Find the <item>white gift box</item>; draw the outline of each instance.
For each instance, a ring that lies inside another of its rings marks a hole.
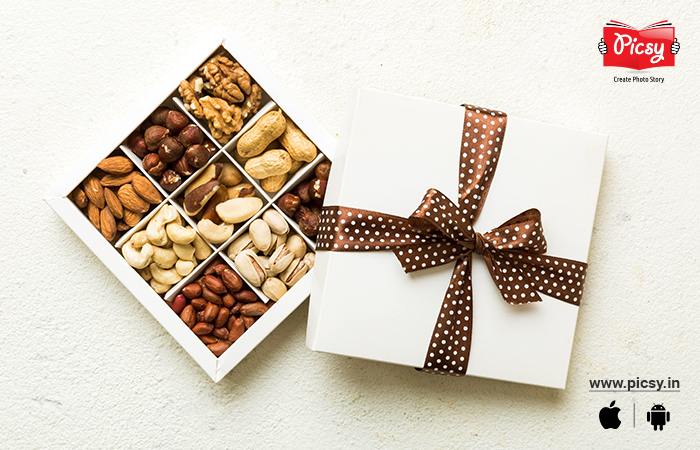
[[[457,203],[459,160],[465,111],[463,107],[360,88],[351,97],[345,114],[324,204],[356,208],[408,217],[420,203],[428,188],[438,189]],[[406,274],[392,251],[362,252],[321,252],[317,253],[309,313],[307,345],[314,350],[422,368],[454,264],[450,264]],[[550,125],[509,115],[499,162],[484,207],[473,228],[482,234],[529,208],[539,208],[548,246],[547,254],[585,262],[587,258],[603,166],[607,136]],[[473,256],[473,314],[471,351],[466,374],[470,375],[564,389],[579,308],[542,294],[542,302],[515,306],[503,301],[481,256]]]
[[[133,232],[143,228],[158,208],[153,210],[113,245],[106,241],[68,196],[96,166],[101,160],[116,150],[120,150],[133,161],[138,170],[142,170],[141,160],[126,147],[125,140],[158,106],[165,104],[186,114],[192,123],[197,123],[208,138],[214,142],[205,123],[194,118],[184,107],[177,91],[180,81],[186,79],[217,50],[224,49],[242,66],[263,90],[262,102],[258,113],[246,123],[238,134],[225,145],[216,144],[219,150],[209,163],[231,161],[256,188],[256,195],[263,199],[263,209],[253,219],[269,208],[277,208],[275,201],[301,180],[313,174],[315,166],[325,158],[332,159],[335,142],[323,127],[288,93],[272,74],[230,30],[220,25],[207,35],[203,40],[181,59],[176,67],[115,127],[46,194],[45,199],[66,223],[195,360],[214,381],[218,382],[309,296],[313,270],[309,272],[227,350],[218,359],[173,311],[168,304],[179,292],[182,287],[198,277],[210,261],[220,255],[235,271],[235,266],[225,253],[228,244],[247,230],[247,225],[237,228],[232,237],[224,244],[211,246],[214,253],[196,267],[193,272],[161,297],[149,285],[123,258],[118,249]],[[277,194],[268,194],[261,189],[258,181],[248,176],[231,155],[239,137],[265,113],[276,108],[282,109],[320,150],[318,157],[298,171]],[[196,223],[185,215],[177,198],[187,186],[186,182],[170,195],[153,182],[166,198],[164,202],[174,205],[186,221],[196,229]],[[294,220],[289,220],[291,231],[301,234]],[[268,301],[259,289],[252,288],[262,300]],[[314,248],[314,241],[304,236],[309,248]],[[187,179],[193,181],[206,165]],[[144,176],[154,181],[146,172]]]

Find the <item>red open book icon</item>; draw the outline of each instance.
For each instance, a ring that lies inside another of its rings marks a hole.
[[[604,41],[609,51],[604,56],[604,66],[615,66],[641,70],[653,67],[670,66],[675,66],[675,55],[670,52],[675,36],[675,29],[668,21],[664,20],[647,26],[639,30],[618,21],[610,21],[604,28]]]

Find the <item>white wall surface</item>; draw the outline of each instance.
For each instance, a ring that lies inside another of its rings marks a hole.
[[[411,448],[694,448],[698,441],[698,357],[700,194],[699,4],[695,2],[561,2],[556,6],[527,2],[405,1],[272,1],[144,2],[125,0],[117,2],[4,2],[0,16],[0,262],[5,280],[0,291],[0,448]],[[284,84],[329,131],[337,134],[349,88],[360,85],[457,104],[464,102],[497,108],[518,116],[611,135],[589,259],[589,275],[578,322],[567,389],[561,391],[482,379],[429,376],[401,367],[312,352],[305,347],[306,303],[221,382],[215,385],[41,199],[46,190],[144,95],[206,31],[221,22],[233,29]],[[666,18],[674,23],[681,48],[674,67],[642,71],[603,67],[597,48],[604,23],[612,18],[640,27]],[[680,379],[681,393],[590,393],[589,379],[635,378]],[[664,402],[673,419],[662,432],[654,432],[642,417],[654,402]],[[597,411],[614,399],[622,409],[620,430],[602,430]],[[663,76],[664,83],[614,83],[613,76]],[[630,425],[633,402],[637,413],[636,429]]]

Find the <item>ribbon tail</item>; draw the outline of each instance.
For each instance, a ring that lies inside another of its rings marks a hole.
[[[470,252],[458,260],[453,271],[450,284],[444,297],[431,338],[423,368],[425,372],[458,376],[466,375],[471,345],[472,323],[472,302],[471,271],[472,253]]]
[[[582,294],[587,268],[587,264],[579,261],[545,255],[535,255],[516,251],[510,253],[514,255],[510,260],[513,265],[521,269],[528,279],[533,287],[542,294],[555,298],[564,302],[579,306]]]

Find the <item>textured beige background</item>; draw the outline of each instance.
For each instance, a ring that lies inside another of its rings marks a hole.
[[[0,446],[7,448],[340,448],[492,447],[527,448],[613,448],[692,448],[698,443],[698,314],[698,274],[700,191],[698,52],[698,2],[592,2],[542,6],[529,2],[388,1],[250,2],[122,2],[5,2],[0,15],[0,179],[2,230],[0,260],[5,279],[0,294]],[[524,117],[611,135],[590,255],[591,268],[579,321],[567,389],[559,391],[473,378],[455,379],[423,375],[406,368],[310,352],[305,346],[306,303],[219,384],[215,386],[193,361],[41,200],[46,189],[113,126],[203,32],[221,21],[235,30],[282,82],[332,134],[338,131],[349,87],[362,85],[453,103],[469,101]],[[674,22],[681,47],[676,66],[641,72],[666,78],[662,84],[614,84],[613,75],[641,75],[626,69],[604,68],[596,47],[605,22],[612,18],[640,27],[665,18]],[[588,393],[589,378],[636,378],[679,378],[681,393]],[[631,428],[631,406],[635,402],[638,420],[653,402],[665,402],[673,420],[662,433],[640,420]],[[597,410],[614,399],[623,410],[620,430],[603,430],[597,422]]]

